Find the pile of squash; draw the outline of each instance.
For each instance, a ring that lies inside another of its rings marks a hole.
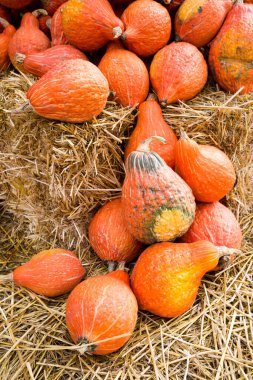
[[[41,252],[10,274],[0,277],[0,281],[12,281],[45,296],[54,297],[70,292],[66,308],[66,321],[68,330],[79,351],[102,355],[116,351],[128,341],[135,328],[138,308],[166,318],[176,317],[189,310],[195,300],[202,277],[208,272],[223,269],[232,262],[241,247],[242,235],[240,227],[233,213],[219,201],[230,192],[237,179],[231,160],[217,147],[201,145],[189,138],[182,129],[179,140],[163,118],[161,106],[191,99],[202,90],[208,80],[208,66],[214,79],[223,89],[232,93],[247,93],[253,90],[253,5],[229,0],[188,0],[166,1],[163,5],[153,0],[68,0],[0,0],[0,23],[3,30],[0,36],[0,71],[6,70],[11,62],[17,70],[40,77],[27,91],[27,103],[22,106],[22,111],[29,109],[46,118],[70,122],[82,123],[99,115],[103,110],[109,97],[124,107],[138,107],[138,121],[125,150],[125,163],[126,173],[122,189],[122,197],[110,201],[97,212],[89,225],[89,242],[100,259],[108,263],[109,273],[103,276],[95,276],[82,281],[85,271],[75,254],[63,249],[55,249]],[[137,259],[130,280],[124,266]],[[22,10],[21,25],[17,24]],[[154,93],[149,95],[150,86]]]

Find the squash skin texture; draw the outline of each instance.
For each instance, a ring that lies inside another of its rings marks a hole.
[[[72,292],[67,300],[66,311],[66,317],[67,327],[71,337],[75,343],[84,344],[91,343],[90,350],[93,355],[105,355],[116,351],[124,345],[130,338],[134,330],[137,318],[138,305],[135,297],[128,284],[118,276],[114,276],[113,272],[108,275],[89,278],[77,286]],[[110,340],[99,343],[96,342],[109,339]],[[125,334],[127,334],[123,337],[116,337]]]
[[[65,35],[64,35],[62,23],[62,12],[66,4],[64,2],[56,11],[53,16],[51,22],[50,30],[51,32],[52,46],[61,45],[65,45],[69,44],[69,42]]]
[[[209,43],[216,35],[221,27],[225,19],[227,14],[233,8],[233,2],[230,0],[185,0],[177,12],[175,19],[175,32],[179,39],[192,44],[198,47],[202,47]]]
[[[232,163],[226,154],[217,148],[209,145],[200,145],[198,144],[187,136],[187,137],[179,140],[176,146],[176,170],[179,174],[191,188],[196,199],[197,200],[203,202],[216,202],[225,196],[233,187],[236,179],[236,175]]]
[[[243,94],[253,92],[253,37],[253,5],[249,4],[238,4],[240,5],[235,5],[228,15],[223,25],[218,34],[212,43],[209,55],[209,63],[210,69],[215,80],[223,89],[229,92],[234,93],[244,86],[244,89],[239,93]]]
[[[90,1],[82,0],[69,0],[63,10],[62,15],[62,20],[63,32],[70,43],[84,51],[90,51],[97,50],[107,43],[110,40],[114,40],[115,36],[113,32],[114,28],[119,28],[123,31],[124,27],[122,21],[115,15],[111,6],[107,0],[94,0]]]
[[[114,92],[115,94],[114,100],[125,107],[130,106],[135,106],[145,100],[148,94],[149,88],[149,77],[147,69],[142,60],[135,54],[123,48],[120,44],[115,42],[110,44],[106,52],[98,66],[107,79],[109,84],[110,90]]]
[[[123,216],[123,212],[121,204],[121,198],[117,198],[105,204],[94,216],[89,226],[89,240],[92,247],[98,256],[104,261],[127,262],[131,261],[141,253],[143,247],[141,243],[134,238],[129,232],[127,228],[126,223]]]
[[[169,318],[176,317],[189,310],[195,301],[201,280],[205,273],[215,268],[218,263],[219,256],[216,247],[208,241],[200,241],[190,244],[165,242],[152,245],[145,250],[138,259],[133,271],[131,279],[131,285],[138,302],[140,309],[146,310],[159,316]]]
[[[12,9],[20,9],[25,7],[31,4],[34,0],[0,0],[0,4]]]
[[[8,50],[9,44],[16,31],[16,29],[10,24],[6,26],[4,30],[0,35],[0,72],[2,72],[6,70],[9,66],[10,65],[10,61],[8,53]]]
[[[79,59],[65,61],[59,68],[58,66],[50,70],[31,86],[27,93],[27,97],[35,112],[46,118],[70,122],[82,123],[100,114],[105,107],[109,91],[108,83],[106,79],[97,67],[90,62]]]
[[[50,250],[43,251],[33,256],[31,260],[13,271],[13,280],[15,284],[25,287],[41,295],[49,297],[55,297],[70,292],[81,280],[85,274],[86,270],[83,268],[81,263],[74,253],[63,249],[52,249]]]
[[[179,42],[177,43],[172,43],[159,51],[154,57],[150,67],[150,77],[152,85],[161,103],[169,104],[178,102],[180,100],[189,100],[196,96],[203,88],[207,81],[208,70],[207,69],[207,65],[201,52],[194,46],[185,42]]]
[[[62,4],[66,2],[68,0],[41,0],[41,2],[44,10],[45,9],[47,11],[50,16],[52,16]]]
[[[145,57],[152,55],[167,44],[170,38],[171,30],[171,18],[166,8],[155,1],[151,0],[136,0],[127,7],[123,13],[121,19],[125,26],[125,31],[122,37],[127,48],[137,54],[138,56]]]

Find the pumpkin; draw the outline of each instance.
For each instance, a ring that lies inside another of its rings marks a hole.
[[[0,18],[5,20],[9,22],[10,24],[11,22],[11,14],[9,10],[0,4]],[[5,28],[4,26],[0,24],[0,33],[3,32],[4,28]]]
[[[16,57],[16,61],[23,64],[24,69],[28,72],[32,74],[40,77],[56,66],[61,64],[65,61],[71,59],[82,59],[87,61],[88,59],[85,54],[81,52],[75,48],[69,45],[58,45],[41,52],[35,53],[31,53],[26,56],[22,54],[18,54]]]
[[[121,198],[117,198],[105,204],[94,216],[89,226],[89,240],[92,247],[98,256],[103,260],[113,264],[115,262],[129,262],[139,255],[142,249],[142,244],[135,239],[128,231],[123,215],[121,203]]]
[[[27,288],[35,292],[35,293],[49,297],[55,297],[70,292],[81,280],[84,276],[86,272],[81,263],[74,253],[63,249],[53,249],[42,251],[32,257],[31,260],[17,268],[11,273],[4,276],[0,276],[0,283],[3,282],[12,281],[17,285]]]
[[[132,235],[138,240],[146,244],[151,244],[155,242],[173,240],[182,235],[188,230],[194,219],[195,211],[195,201],[191,190],[187,184],[172,170],[158,154],[150,150],[149,144],[155,139],[166,142],[163,138],[158,137],[154,137],[144,141],[136,150],[130,153],[126,162],[126,175],[122,189],[122,204],[127,227]]]
[[[113,98],[116,102],[124,106],[135,106],[143,101],[147,97],[149,89],[149,77],[147,69],[142,60],[135,54],[124,49],[120,44],[115,42],[110,44],[105,54],[101,60],[98,67],[108,80],[109,86],[114,95]]]
[[[198,47],[202,47],[209,43],[216,35],[221,27],[225,19],[227,14],[233,8],[233,0],[211,0],[185,0],[177,12],[175,19],[175,26],[176,40],[188,42]]]
[[[52,43],[52,46],[60,45],[64,45],[69,44],[69,42],[63,32],[62,21],[62,11],[64,7],[66,4],[65,3],[61,5],[54,14],[51,20],[50,27]]]
[[[0,4],[9,8],[14,9],[20,9],[25,7],[31,4],[35,0],[0,0]]]
[[[25,13],[22,18],[21,25],[12,38],[10,42],[8,51],[10,59],[13,65],[20,70],[24,72],[23,65],[16,62],[16,54],[21,53],[27,55],[32,52],[37,52],[45,50],[49,48],[51,44],[48,38],[39,28],[39,23],[37,17],[41,14],[40,10],[29,13]]]
[[[208,145],[199,145],[193,140],[189,138],[184,131],[181,138],[176,145],[176,169],[179,174],[191,188],[196,199],[197,200],[203,202],[214,202],[219,200],[225,196],[232,188],[235,184],[236,176],[232,163],[225,153],[224,153],[218,148]]]
[[[30,105],[36,113],[46,118],[70,122],[81,123],[91,119],[101,113],[105,106],[109,92],[108,82],[99,69],[91,63],[82,59],[73,59],[63,62],[61,66],[57,66],[50,70],[31,86],[27,93],[27,97]]]
[[[68,0],[41,0],[42,5],[43,9],[45,9],[50,16],[52,16],[61,5],[67,1]]]
[[[240,252],[240,251],[223,247],[216,247],[211,242],[205,241],[199,241],[194,243],[172,243],[166,242],[155,244],[147,248],[138,259],[133,271],[131,279],[131,285],[138,302],[139,308],[150,312],[159,316],[169,318],[176,317],[189,310],[195,301],[202,277],[217,266],[218,262],[221,257]]]
[[[166,163],[168,165],[173,168],[175,163],[175,147],[177,142],[177,138],[174,132],[166,122],[163,117],[161,108],[154,98],[151,94],[148,99],[144,102],[140,104],[139,108],[138,117],[137,123],[126,147],[125,152],[125,161],[131,152],[136,150],[142,141],[153,136],[159,136],[163,137],[166,141],[165,145],[159,141],[153,141],[150,145],[150,150],[156,152]]]
[[[70,295],[67,301],[66,310],[66,321],[68,330],[73,341],[80,346],[79,353],[89,352],[95,355],[105,355],[116,351],[124,345],[130,338],[134,330],[137,318],[137,314],[138,308],[136,299],[127,282],[117,273],[112,272],[108,275],[92,277],[84,281],[75,288]]]
[[[253,58],[253,5],[249,4],[238,4],[230,11],[223,25],[218,34],[212,43],[209,54],[209,63],[210,69],[215,80],[224,90],[234,93],[241,89],[240,94],[252,92],[253,90],[253,68],[252,64]]]
[[[10,63],[10,61],[8,53],[8,47],[11,40],[16,31],[17,30],[13,27],[15,26],[10,25],[8,21],[2,18],[0,18],[0,24],[4,29],[2,33],[0,35],[0,72],[1,72],[5,71],[8,67]]]
[[[69,0],[63,9],[62,14],[62,21],[63,31],[70,43],[82,50],[89,51],[97,50],[107,43],[110,40],[120,37],[124,28],[121,20],[115,15],[111,6],[107,0],[94,0],[90,1],[80,0]]]
[[[152,55],[167,44],[170,38],[171,30],[171,18],[166,8],[155,1],[151,0],[137,0],[130,4],[123,13],[121,19],[125,26],[125,31],[121,36],[127,48],[135,53],[139,56],[143,56],[144,57]]]
[[[180,100],[189,100],[196,96],[202,89],[207,81],[208,71],[206,62],[201,52],[194,46],[185,42],[179,42],[177,43],[172,43],[159,51],[153,58],[150,68],[150,77],[152,85],[162,105],[174,103]]]
[[[49,26],[51,22],[51,17],[48,15],[44,15],[40,17],[39,16],[38,22],[39,20],[39,26],[40,30],[44,33],[49,37],[50,37],[50,30]]]

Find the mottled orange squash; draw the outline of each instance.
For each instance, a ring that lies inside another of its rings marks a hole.
[[[35,0],[0,0],[0,4],[12,9],[21,9],[31,4]]]
[[[62,12],[66,4],[64,3],[57,9],[52,18],[50,24],[51,38],[52,42],[52,46],[61,45],[65,45],[69,44],[69,42],[65,35],[64,35],[62,23]]]
[[[9,67],[10,63],[9,55],[8,54],[8,50],[9,44],[12,38],[16,31],[16,30],[13,26],[9,24],[9,22],[2,18],[0,18],[0,24],[4,29],[2,33],[0,33],[0,72],[4,71]]]
[[[52,16],[61,5],[67,1],[68,0],[41,0],[41,2],[44,10],[45,9],[48,13],[48,14]]]

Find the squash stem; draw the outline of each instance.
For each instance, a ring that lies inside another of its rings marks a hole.
[[[147,98],[147,100],[153,100],[157,101],[157,97],[154,93],[150,93]]]
[[[9,22],[1,17],[0,18],[0,23],[5,29],[9,24],[10,26]]]
[[[189,138],[186,132],[182,129],[180,129],[180,139],[189,139]]]
[[[17,114],[32,110],[33,110],[33,108],[30,103],[31,102],[27,101],[24,103],[19,107],[15,109],[8,110],[4,110],[5,113]]]
[[[117,263],[113,261],[107,261],[108,269],[109,272],[112,272],[116,269]]]
[[[52,18],[46,20],[46,25],[49,30],[51,30],[51,28]]]
[[[24,61],[26,57],[26,55],[21,53],[16,53],[15,58],[16,63],[19,64],[23,64]]]
[[[48,12],[44,9],[38,9],[36,10],[35,10],[31,13],[37,18],[40,16],[47,16],[48,14]]]
[[[241,250],[232,248],[229,248],[224,246],[221,246],[217,247],[217,248],[219,256],[219,258],[221,258],[225,256],[230,256],[236,254],[240,254],[241,252]]]
[[[13,274],[11,271],[11,273],[4,275],[0,275],[0,284],[2,284],[13,281]]]
[[[118,266],[118,270],[125,270],[125,262],[123,261],[121,262],[119,262]]]
[[[121,36],[123,32],[121,28],[120,27],[117,27],[113,28],[112,32],[114,39],[116,39],[120,37]]]
[[[166,140],[162,137],[158,136],[153,136],[147,139],[142,142],[141,143],[136,150],[142,152],[150,152],[150,143],[154,140],[160,141],[161,143],[166,144]]]

